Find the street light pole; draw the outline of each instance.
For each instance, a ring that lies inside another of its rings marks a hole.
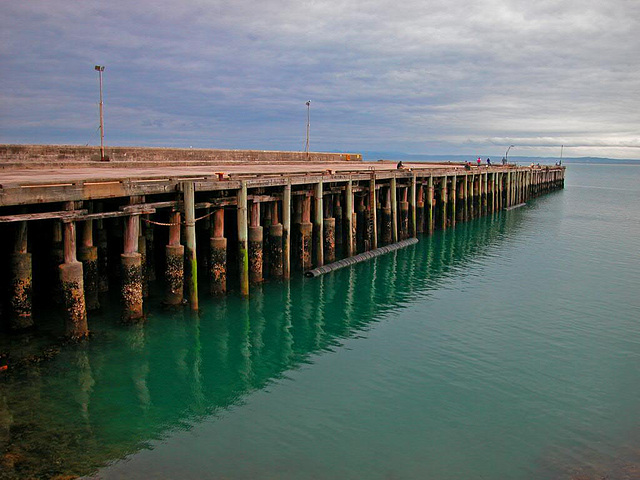
[[[508,163],[508,154],[511,148],[515,146],[514,145],[510,145],[507,150],[505,156],[505,163]]]
[[[306,144],[305,151],[308,157],[309,153],[309,145],[310,125],[310,100],[306,102],[307,108],[307,121],[306,140]]]
[[[99,72],[100,99],[99,107],[100,121],[100,128],[101,150],[101,161],[106,161],[105,153],[104,148],[104,130],[103,107],[103,93],[102,84],[103,86],[102,74],[105,68],[104,66],[97,65],[93,68]]]

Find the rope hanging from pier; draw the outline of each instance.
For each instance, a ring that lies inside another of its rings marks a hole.
[[[338,261],[315,269],[309,270],[305,272],[305,277],[316,277],[336,270],[342,268],[371,259],[414,244],[418,243],[418,238],[411,238],[389,245],[385,246],[347,258]]]

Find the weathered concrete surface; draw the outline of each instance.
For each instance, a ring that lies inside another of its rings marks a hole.
[[[99,297],[99,276],[98,253],[98,246],[83,246],[78,249],[78,259],[83,263],[83,275],[85,302],[86,308],[89,312],[100,308]]]
[[[9,326],[11,330],[19,330],[33,326],[32,311],[32,257],[30,253],[12,253],[10,260],[10,273],[11,277],[10,284],[9,319]]]
[[[248,228],[249,242],[248,241],[249,251],[249,279],[251,284],[260,284],[263,280],[263,226],[253,226]]]
[[[105,152],[110,162],[102,162],[100,158],[100,147],[88,146],[58,145],[6,145],[0,145],[0,166],[20,164],[37,166],[56,164],[56,166],[75,165],[90,162],[103,166],[112,164],[133,163],[179,162],[190,164],[239,163],[248,164],[258,162],[316,162],[361,161],[363,157],[359,154],[311,152],[308,155],[304,152],[204,149],[182,148],[117,147],[106,147]]]
[[[84,294],[83,275],[82,262],[77,262],[64,263],[59,266],[59,269],[66,312],[66,319],[65,328],[67,337],[74,340],[79,340],[89,335]]]
[[[270,238],[269,243],[269,258],[270,276],[273,278],[278,278],[282,277],[284,273],[283,268],[283,225],[279,223],[270,225],[269,230],[269,234]]]
[[[222,295],[226,293],[227,287],[227,239],[224,237],[215,237],[210,239],[210,293],[213,295]]]
[[[166,245],[165,287],[165,292],[164,303],[171,306],[182,305],[183,301],[183,291],[184,287],[183,283],[184,271],[184,245]]]
[[[121,258],[122,275],[121,296],[123,303],[122,321],[126,322],[130,322],[139,320],[143,318],[143,296],[141,258],[140,253],[122,253]]]

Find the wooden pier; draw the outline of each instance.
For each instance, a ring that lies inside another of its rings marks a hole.
[[[124,322],[143,320],[149,282],[164,281],[164,303],[169,306],[187,305],[196,312],[202,295],[223,295],[232,290],[250,296],[252,285],[271,279],[287,279],[293,275],[390,244],[518,205],[537,195],[564,187],[564,166],[469,166],[453,163],[407,163],[399,170],[394,161],[363,162],[360,154],[125,148],[108,149],[109,162],[101,162],[99,147],[0,146],[0,238],[8,295],[1,310],[4,330],[15,331],[33,327],[33,283],[44,285],[65,306],[66,336],[76,339],[87,336],[91,324],[86,312],[100,308],[100,293],[112,288],[119,288]]]

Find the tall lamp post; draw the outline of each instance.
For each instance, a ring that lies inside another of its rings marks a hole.
[[[103,107],[103,91],[102,86],[103,84],[102,75],[105,68],[104,66],[97,65],[93,68],[99,73],[100,99],[99,107],[100,121],[100,125],[101,155],[101,161],[106,161],[105,153],[104,148],[104,130]]]
[[[309,145],[310,125],[310,105],[311,101],[310,100],[306,102],[307,110],[307,121],[306,138],[306,142],[305,151],[308,157],[309,153]]]
[[[507,150],[505,156],[505,164],[508,163],[508,154],[510,150],[510,149],[514,147],[514,145],[510,145]]]

